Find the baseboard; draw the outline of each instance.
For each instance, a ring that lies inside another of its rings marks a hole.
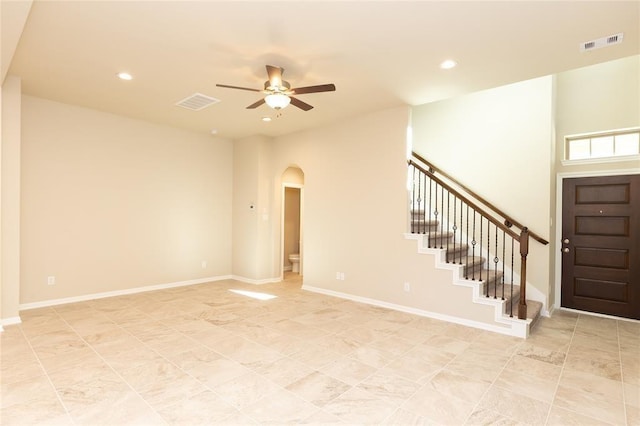
[[[459,318],[447,315],[391,303],[364,297],[306,285],[302,285],[302,289],[304,290],[344,299],[407,313],[458,324],[470,327],[498,333],[511,336],[522,337],[516,334],[511,328],[495,326],[481,322]]]
[[[60,305],[64,304],[73,303],[112,297],[139,293],[166,289],[199,284],[224,280],[232,279],[231,275],[220,276],[203,278],[163,284],[146,286],[114,291],[97,293],[66,298],[54,299],[38,302],[28,303],[19,305],[19,311]]]
[[[2,319],[0,319],[0,331],[2,331],[2,328],[5,326],[20,324],[22,322],[20,317],[18,316],[14,316],[16,317],[10,317]]]
[[[258,280],[244,277],[235,275],[231,275],[231,279],[245,283],[259,285],[279,282],[282,281],[282,277],[276,277]]]
[[[283,271],[287,272],[292,271],[292,267],[290,264],[289,266],[285,266],[283,267]]]

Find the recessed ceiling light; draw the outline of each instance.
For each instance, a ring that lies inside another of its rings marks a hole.
[[[211,129],[210,133],[213,135],[216,135],[218,132],[218,130],[216,129]]]
[[[132,80],[132,78],[133,78],[131,74],[124,72],[119,72],[117,75],[117,77],[123,80]]]
[[[447,70],[450,69],[454,68],[457,64],[458,63],[453,60],[445,60],[440,64],[440,68]]]
[[[268,122],[272,121],[271,117],[270,117],[264,116],[266,117],[262,117],[262,121],[267,122]]]

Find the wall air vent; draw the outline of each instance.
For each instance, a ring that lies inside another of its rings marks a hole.
[[[579,48],[580,52],[584,52],[601,48],[621,43],[623,40],[623,33],[618,33],[610,36],[602,37],[598,39],[580,43]]]
[[[174,105],[195,111],[198,111],[216,103],[220,102],[220,100],[200,93],[195,93],[178,102]]]

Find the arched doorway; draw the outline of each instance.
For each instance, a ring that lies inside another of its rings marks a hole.
[[[303,228],[302,224],[303,220],[303,201],[304,173],[300,168],[292,166],[288,168],[283,172],[281,182],[282,189],[281,230],[281,264],[282,277],[284,278],[285,271],[290,273],[303,275]]]

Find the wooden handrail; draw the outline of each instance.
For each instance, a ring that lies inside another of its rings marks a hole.
[[[504,218],[506,227],[514,225],[522,230],[526,228],[526,227],[483,198],[451,176],[429,162],[417,153],[412,151],[412,156],[427,166],[430,169],[427,171],[411,160],[409,160],[409,163],[417,167],[422,171],[435,177],[434,173],[438,173],[457,185],[470,195],[491,209],[496,213]],[[529,230],[528,232],[529,236],[544,245],[547,245],[549,242],[535,233]],[[466,197],[464,201],[469,202]],[[451,190],[451,186],[447,189]],[[489,217],[493,215],[488,215],[484,213]]]
[[[493,218],[493,215],[489,213],[481,207],[476,204],[475,203],[438,177],[434,175],[412,160],[409,160],[409,164],[425,174],[430,175],[430,178],[446,189],[481,214],[497,227],[513,238],[519,241],[519,235],[511,229],[499,221]]]

